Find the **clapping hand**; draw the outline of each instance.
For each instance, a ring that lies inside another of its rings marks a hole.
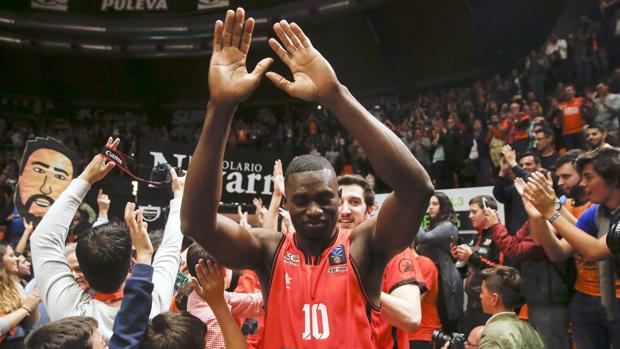
[[[515,188],[519,195],[520,195],[526,212],[530,218],[541,218],[542,216],[533,204],[528,200],[524,194],[527,183],[521,178],[516,178],[514,182]]]
[[[524,190],[524,196],[545,218],[549,218],[555,214],[555,205],[556,197],[552,186],[550,183],[551,181],[549,173],[547,179],[541,172],[534,172],[528,179],[528,183]]]

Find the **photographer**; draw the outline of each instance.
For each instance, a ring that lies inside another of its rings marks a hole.
[[[486,269],[481,272],[482,282],[480,298],[484,312],[492,315],[485,325],[478,348],[482,349],[489,348],[501,348],[505,349],[516,348],[527,348],[531,349],[544,348],[543,342],[536,330],[528,323],[519,319],[514,311],[515,307],[521,305],[522,299],[520,292],[521,278],[517,270],[507,266]]]
[[[477,232],[473,239],[467,244],[462,244],[458,246],[451,244],[451,255],[460,262],[456,265],[462,273],[466,272],[465,288],[468,298],[466,313],[461,327],[465,333],[469,332],[475,327],[484,323],[488,319],[488,315],[484,313],[480,301],[481,271],[488,268],[493,268],[503,264],[504,257],[493,240],[491,227],[499,223],[497,216],[485,214],[488,209],[497,210],[497,203],[491,196],[476,196],[469,201],[470,218],[472,225]]]

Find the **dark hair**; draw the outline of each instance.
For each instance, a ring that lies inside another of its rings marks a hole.
[[[124,224],[118,223],[111,223],[86,230],[78,240],[76,248],[76,255],[81,269],[91,288],[99,292],[106,293],[116,292],[119,288],[127,276],[131,261],[132,249],[132,245],[128,230]]]
[[[492,196],[486,195],[480,195],[474,197],[470,199],[469,204],[468,202],[469,205],[476,204],[481,208],[483,208],[484,207],[483,202],[483,198],[485,198],[487,203],[487,207],[492,209],[497,210],[498,206],[496,201]]]
[[[91,338],[95,330],[98,326],[98,321],[91,317],[78,316],[74,316],[61,319],[44,325],[26,337],[24,344],[26,349],[63,349],[86,348],[92,348]]]
[[[613,147],[605,147],[590,153],[587,153],[579,157],[576,161],[576,168],[581,175],[585,166],[591,164],[594,171],[604,179],[606,185],[611,187],[620,188],[620,149]]]
[[[563,165],[567,163],[571,163],[574,166],[577,159],[581,156],[585,154],[583,150],[579,149],[573,149],[568,151],[562,155],[556,160],[555,167],[558,168]]]
[[[606,132],[604,128],[599,124],[595,123],[592,123],[587,125],[586,129],[597,129],[602,132]]]
[[[554,138],[555,136],[554,131],[548,127],[541,127],[534,130],[534,133],[543,133],[546,137],[550,137]]]
[[[536,164],[540,164],[540,157],[536,154],[535,153],[530,151],[525,151],[527,152],[524,152],[518,156],[517,161],[519,161],[524,158],[530,156],[532,156],[533,157]]]
[[[480,274],[487,287],[490,292],[495,292],[499,294],[503,306],[508,309],[512,309],[521,305],[522,305],[524,300],[521,294],[521,278],[517,269],[509,266],[500,266],[493,268],[489,268],[482,270]]]
[[[186,258],[187,260],[187,264],[188,270],[191,276],[196,277],[196,271],[195,266],[202,258],[206,263],[209,259],[213,259],[200,245],[195,242],[189,246]]]
[[[73,176],[75,177],[79,168],[79,157],[76,152],[70,149],[59,141],[51,137],[41,138],[43,137],[37,137],[33,140],[26,141],[25,149],[21,159],[19,170],[19,174],[21,175],[27,162],[27,160],[34,151],[41,149],[51,149],[63,154],[67,156],[70,160],[72,164],[73,168]]]
[[[285,172],[285,184],[290,175],[297,173],[313,171],[318,171],[326,169],[330,171],[335,175],[335,171],[332,164],[325,158],[321,156],[307,154],[295,157],[288,166]]]
[[[207,330],[206,324],[196,317],[185,311],[181,311],[180,313],[166,312],[160,314],[151,320],[143,338],[140,348],[149,349],[204,348],[205,346],[205,337]]]
[[[436,225],[445,221],[448,221],[456,225],[457,220],[457,216],[454,209],[452,204],[448,196],[444,193],[439,191],[435,191],[433,195],[438,199],[439,205],[439,211],[436,219],[431,219],[429,229],[433,229]]]
[[[373,190],[368,183],[363,177],[359,175],[355,175],[347,174],[338,178],[338,186],[352,185],[356,185],[362,188],[364,193],[364,201],[367,207],[368,208],[372,207],[375,203],[375,194]]]
[[[161,244],[163,239],[164,231],[163,229],[154,229],[156,230],[149,231],[149,235],[153,249],[153,255],[155,255],[159,248]]]
[[[181,286],[176,295],[174,298],[174,303],[178,310],[182,311],[187,310],[188,296],[194,291],[192,282],[187,282]]]

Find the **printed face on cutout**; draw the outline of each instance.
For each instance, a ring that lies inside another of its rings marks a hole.
[[[72,180],[74,171],[71,159],[67,155],[52,149],[43,148],[33,151],[27,159],[19,178],[17,204],[22,206],[24,212],[19,212],[31,221],[35,217],[41,218],[49,208],[66,188]]]

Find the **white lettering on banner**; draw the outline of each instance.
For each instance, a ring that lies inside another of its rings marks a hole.
[[[256,194],[256,192],[254,188],[255,180],[259,180],[263,177],[259,174],[255,173],[252,173],[248,175],[248,186],[246,191],[244,191],[248,194]]]
[[[243,184],[243,177],[241,173],[239,172],[230,172],[226,178],[227,180],[231,180],[233,181],[227,183],[225,188],[227,192],[234,193],[244,193]]]
[[[223,163],[223,170],[227,170],[247,172],[262,172],[262,165],[259,163],[239,162],[224,160]]]
[[[224,187],[227,193],[242,194],[256,194],[259,190],[261,195],[271,195],[272,191],[272,174],[262,176],[262,163],[240,162],[223,160],[223,171]],[[171,154],[175,161],[166,157],[163,152],[153,151],[149,152],[153,159],[153,167],[158,164],[167,163],[174,167],[178,167],[187,168],[192,159],[192,155],[182,154]],[[264,182],[261,187],[260,181]],[[154,186],[149,184],[149,188]]]
[[[168,10],[167,0],[103,0],[101,3],[101,10],[104,11],[112,10],[119,11],[125,11],[148,10],[150,11],[155,10]]]
[[[263,181],[263,188],[262,195],[270,195],[272,192],[272,176],[270,175],[263,176],[256,173],[251,173],[245,176],[239,171],[229,172],[223,171],[222,175],[225,180],[225,189],[227,193],[250,194],[255,194],[257,193],[255,189],[256,185],[256,181]],[[248,179],[247,187],[244,187],[244,176]]]
[[[162,152],[151,151],[149,154],[154,157],[153,158],[153,167],[158,164],[165,163],[167,163],[174,167],[184,167],[183,164],[185,159],[188,158],[188,166],[191,161],[192,157],[191,155],[183,154],[173,154],[173,157],[177,160],[176,165],[172,164],[167,160]]]

